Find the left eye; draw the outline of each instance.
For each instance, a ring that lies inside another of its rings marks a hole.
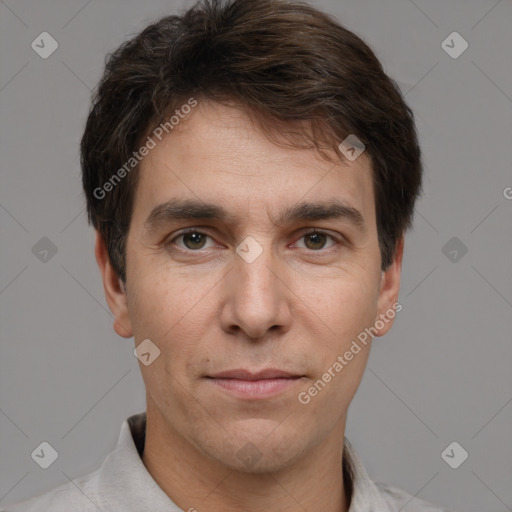
[[[304,239],[310,242],[305,243],[307,249],[314,250],[312,251],[317,251],[325,248],[325,244],[327,239],[329,238],[334,241],[334,245],[336,245],[336,241],[333,236],[329,235],[329,234],[317,231],[312,231],[307,233],[306,233],[301,236],[300,240]]]

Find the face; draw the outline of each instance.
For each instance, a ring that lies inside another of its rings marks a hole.
[[[136,345],[149,338],[161,353],[150,365],[139,363],[147,391],[148,420],[160,423],[160,430],[191,445],[201,454],[229,468],[258,472],[271,471],[286,467],[325,443],[342,443],[347,409],[361,380],[368,357],[371,335],[365,344],[357,340],[368,327],[379,337],[391,327],[393,315],[375,325],[397,302],[402,248],[390,270],[381,272],[370,161],[364,153],[354,161],[328,162],[312,151],[280,147],[267,139],[241,110],[201,101],[189,116],[143,158],[127,245],[127,290],[108,283],[108,260],[102,268],[108,302],[114,314],[116,331],[123,337],[134,336]]]

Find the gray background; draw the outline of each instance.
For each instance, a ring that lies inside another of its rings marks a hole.
[[[375,341],[368,368],[350,412],[347,433],[372,477],[392,483],[419,497],[463,511],[504,511],[512,508],[512,343],[512,228],[512,200],[505,198],[512,185],[512,85],[511,52],[512,3],[508,0],[318,0],[312,4],[330,12],[373,47],[388,73],[398,82],[415,113],[424,154],[426,191],[417,205],[414,230],[407,236],[400,302],[404,305],[390,334]],[[123,418],[145,409],[144,387],[133,351],[133,339],[123,340],[114,333],[93,251],[93,231],[86,223],[79,171],[78,146],[89,106],[90,92],[101,76],[105,54],[152,21],[193,2],[155,1],[30,1],[0,0],[0,93],[2,186],[0,192],[1,245],[0,290],[1,331],[0,430],[0,506],[18,501],[96,469],[115,445]],[[44,440],[60,453],[56,463],[43,471],[29,455]],[[41,59],[30,44],[44,30],[58,40],[59,48],[47,59]],[[468,451],[470,457],[457,469],[450,468],[440,454],[454,440]],[[440,45],[452,31],[459,31],[470,47],[455,60]],[[33,254],[33,246],[44,236],[56,245],[58,252],[44,263]],[[469,250],[459,261],[452,262],[442,249],[453,236]]]

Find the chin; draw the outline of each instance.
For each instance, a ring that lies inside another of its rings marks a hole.
[[[238,424],[237,432],[221,446],[209,450],[209,455],[227,467],[232,470],[248,473],[259,474],[277,472],[289,466],[299,459],[308,448],[304,443],[304,437],[285,429],[279,432],[279,428],[274,421],[258,419],[260,420],[249,420],[251,428],[244,431]],[[259,424],[261,428],[257,429],[255,424]]]

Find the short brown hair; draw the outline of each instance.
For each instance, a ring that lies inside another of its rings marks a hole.
[[[105,240],[111,263],[121,279],[126,282],[125,254],[126,245],[138,175],[137,166],[99,199],[98,192],[130,158],[150,131],[191,97],[219,102],[236,102],[258,121],[262,129],[277,143],[272,134],[288,132],[291,146],[316,148],[326,158],[325,148],[334,150],[338,158],[343,158],[337,146],[350,134],[356,135],[365,145],[372,164],[378,236],[383,271],[392,263],[399,239],[412,224],[414,204],[421,190],[422,168],[413,115],[395,82],[387,76],[372,50],[356,35],[339,24],[335,19],[303,2],[280,0],[201,0],[181,16],[172,15],[162,18],[122,45],[107,59],[105,71],[94,95],[81,144],[82,181],[87,203],[88,219]]]

